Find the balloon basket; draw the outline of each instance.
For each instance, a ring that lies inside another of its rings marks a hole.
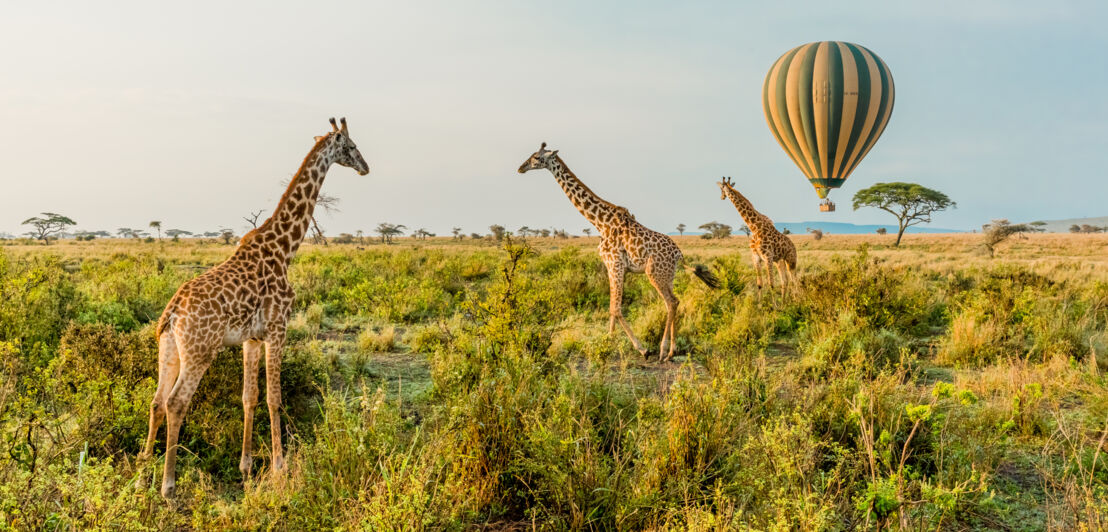
[[[820,203],[819,208],[820,212],[834,212],[836,209],[834,203],[828,200],[824,200],[826,201]]]

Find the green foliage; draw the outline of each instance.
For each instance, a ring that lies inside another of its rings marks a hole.
[[[264,405],[255,412],[256,477],[242,484],[238,471],[242,424],[240,348],[222,349],[201,384],[182,432],[176,507],[165,504],[154,490],[136,490],[134,457],[143,442],[156,365],[152,324],[177,286],[221,258],[221,247],[125,244],[133,252],[74,258],[0,251],[0,529],[315,529],[380,530],[498,528],[703,530],[710,529],[844,529],[1103,528],[1108,481],[1102,447],[1108,390],[1103,368],[1108,339],[1108,284],[1011,263],[940,270],[883,263],[868,247],[806,262],[797,294],[757,293],[746,252],[715,251],[709,257],[722,289],[710,290],[681,272],[674,285],[682,307],[676,338],[682,357],[677,364],[644,363],[620,334],[606,335],[608,294],[605,270],[591,250],[569,245],[537,250],[506,235],[501,250],[476,242],[461,249],[392,247],[305,249],[290,273],[297,295],[282,372],[288,472],[267,476],[269,420]],[[648,281],[629,276],[623,305],[638,335],[656,344],[665,311]]]

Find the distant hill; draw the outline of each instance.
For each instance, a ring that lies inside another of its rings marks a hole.
[[[1069,227],[1076,224],[1080,226],[1085,224],[1102,227],[1108,226],[1108,215],[1102,217],[1098,217],[1056,220],[1043,220],[1047,224],[1044,228],[1046,232],[1069,232]]]
[[[775,227],[781,231],[787,228],[792,234],[806,234],[808,228],[821,230],[828,234],[874,234],[878,228],[884,227],[890,233],[895,234],[898,229],[897,225],[859,225],[848,223],[809,221],[803,222],[789,222],[775,223]],[[963,230],[931,227],[925,226],[912,226],[907,229],[905,233],[952,233],[967,232]],[[733,225],[733,232],[738,235],[743,224]],[[686,231],[686,234],[696,235],[702,232]]]
[[[874,234],[878,228],[884,228],[890,233],[895,234],[898,229],[897,225],[859,225],[848,223],[807,221],[803,222],[792,222],[776,223],[775,226],[780,230],[787,228],[793,233],[806,233],[808,228],[819,229],[829,234]],[[931,227],[926,225],[908,227],[905,233],[951,233],[966,232],[962,230]]]

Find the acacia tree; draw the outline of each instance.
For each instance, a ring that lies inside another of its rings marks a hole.
[[[166,231],[166,235],[170,237],[174,242],[179,241],[180,236],[190,236],[194,233],[184,230],[176,229],[170,229]]]
[[[894,248],[898,246],[907,227],[921,223],[930,223],[933,213],[956,207],[956,203],[941,192],[912,183],[894,182],[890,183],[878,183],[868,188],[858,191],[853,198],[853,209],[857,210],[861,207],[874,207],[893,214],[898,220],[898,232]]]
[[[388,244],[392,244],[392,238],[403,233],[406,226],[399,224],[393,224],[385,222],[380,222],[375,230],[381,237],[382,242]]]
[[[679,235],[683,235],[684,232],[687,226],[683,223],[679,223],[676,227],[679,233]]]
[[[76,222],[67,216],[55,213],[43,212],[41,217],[38,216],[29,218],[23,221],[21,225],[29,225],[33,227],[33,230],[25,233],[35,239],[42,240],[45,244],[49,244],[49,237],[62,232],[68,227],[76,224]]]
[[[162,221],[152,221],[149,223],[149,227],[156,229],[157,233],[157,237],[160,242],[161,238],[161,233]]]
[[[1024,233],[1044,231],[1040,227],[1032,224],[1012,224],[1006,219],[997,219],[988,224],[983,225],[984,240],[983,244],[985,248],[989,253],[990,257],[994,257],[997,245],[1014,235],[1021,235]]]
[[[497,224],[489,226],[490,233],[493,235],[494,239],[498,241],[503,240],[506,231],[504,226]]]
[[[258,220],[260,216],[264,213],[264,210],[256,210],[258,211],[253,211],[247,216],[243,217],[244,220],[251,224],[251,228],[257,228]]]
[[[452,229],[452,233],[454,237],[455,240],[459,240],[463,238],[464,236],[460,227],[453,227]]]
[[[582,230],[586,237],[591,235],[591,228],[585,228]]]
[[[731,235],[732,229],[729,225],[713,221],[701,225],[699,228],[708,232],[702,235],[702,237],[708,239],[722,239],[727,238]]]

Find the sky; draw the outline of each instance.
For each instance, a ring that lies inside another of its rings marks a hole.
[[[854,192],[880,181],[910,181],[946,192],[959,206],[934,217],[933,226],[968,230],[997,217],[1026,221],[1108,215],[1108,58],[1108,3],[1095,1],[767,2],[426,1],[412,2],[58,2],[46,0],[8,4],[0,23],[0,232],[23,233],[20,222],[45,210],[69,215],[83,231],[146,226],[151,220],[191,232],[247,228],[243,216],[262,209],[269,213],[330,116],[344,116],[372,171],[365,177],[337,165],[329,172],[323,191],[340,199],[338,212],[317,217],[328,233],[366,231],[386,221],[448,235],[452,227],[484,234],[489,226],[559,228],[578,234],[586,225],[547,171],[519,175],[515,169],[545,140],[599,196],[630,209],[647,226],[663,232],[713,221],[742,225],[714,183],[727,174],[758,209],[780,223],[813,220],[866,224],[893,222],[890,215],[874,209],[850,210]],[[773,61],[794,46],[821,39],[863,44],[884,59],[895,79],[896,105],[884,134],[843,188],[831,193],[840,210],[820,214],[816,194],[768,130],[761,107],[762,82]]]

